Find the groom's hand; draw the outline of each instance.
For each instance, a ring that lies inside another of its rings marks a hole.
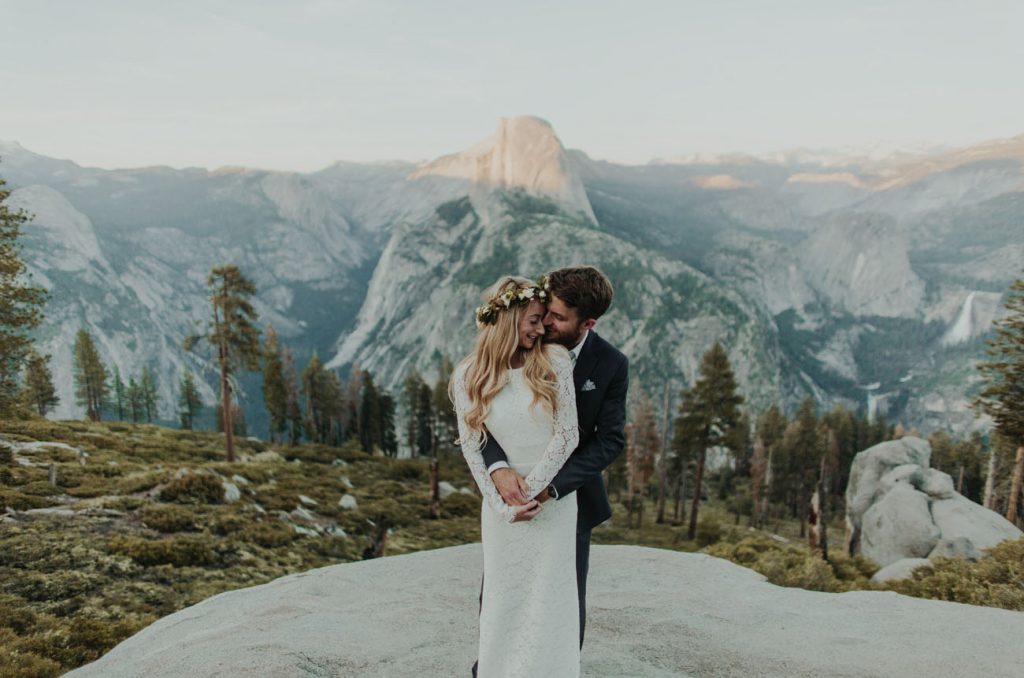
[[[527,489],[525,481],[517,472],[510,468],[500,468],[491,473],[491,477],[499,493],[505,502],[511,506],[516,506],[526,504],[529,499],[526,493]]]

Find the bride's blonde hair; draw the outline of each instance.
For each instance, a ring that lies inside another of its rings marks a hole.
[[[475,433],[482,436],[486,433],[484,423],[490,412],[491,401],[507,383],[511,360],[519,347],[519,324],[530,303],[501,307],[494,322],[480,324],[475,347],[453,372],[449,387],[449,396],[454,401],[454,389],[455,375],[466,365],[466,385],[470,406],[465,416],[466,425]],[[550,350],[566,350],[558,345],[542,344],[539,336],[532,349],[524,351],[523,377],[534,395],[530,407],[540,403],[553,417],[557,409],[556,374],[550,359]],[[504,293],[534,286],[534,281],[518,276],[503,276],[482,295],[483,301],[487,303],[500,297]]]

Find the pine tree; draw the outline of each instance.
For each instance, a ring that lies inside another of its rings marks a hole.
[[[760,498],[759,518],[761,525],[769,518],[770,504],[784,501],[781,469],[784,467],[785,457],[782,447],[782,442],[788,421],[777,405],[771,404],[759,417],[756,425],[755,434],[764,446],[766,457],[764,463],[763,487]]]
[[[235,461],[233,414],[241,409],[232,407],[234,390],[233,375],[240,367],[253,372],[260,369],[259,361],[260,353],[259,330],[255,324],[258,319],[257,313],[249,300],[256,292],[255,286],[241,272],[237,266],[226,265],[213,268],[206,281],[211,290],[212,319],[206,335],[192,335],[186,338],[184,346],[185,351],[192,350],[199,340],[206,339],[216,352],[219,367],[221,396],[220,411],[226,415],[220,428],[224,431],[228,463]]]
[[[193,430],[196,418],[202,410],[204,405],[191,370],[185,370],[179,385],[179,397],[178,401],[180,418],[182,429]]]
[[[1011,286],[1009,295],[1004,305],[1008,312],[1003,318],[994,321],[995,336],[987,342],[990,360],[978,364],[987,385],[978,395],[973,404],[975,408],[992,417],[999,435],[1017,445],[1011,483],[1006,508],[1006,517],[1011,522],[1017,523],[1024,479],[1024,278],[1018,278]]]
[[[269,432],[271,441],[286,430],[288,417],[288,392],[284,375],[282,358],[277,335],[272,325],[268,325],[266,332],[266,338],[263,352],[264,356],[264,368],[263,391],[264,400],[269,417]]]
[[[313,442],[324,443],[328,439],[330,426],[330,408],[328,388],[324,367],[315,349],[302,374],[302,392],[305,399],[305,406],[306,418],[304,423],[307,438]]]
[[[364,374],[357,361],[351,367],[343,398],[344,410],[342,417],[342,421],[346,434],[346,438],[354,438],[361,441],[362,437],[360,428],[361,418],[360,411],[362,398],[361,397]]]
[[[126,387],[117,365],[115,365],[113,383],[116,412],[118,421],[126,421],[127,400]]]
[[[432,456],[434,434],[433,429],[433,396],[430,389],[417,370],[413,368],[404,380],[403,399],[407,414],[406,431],[406,442],[410,449],[411,456]]]
[[[822,456],[825,452],[825,443],[820,436],[816,411],[816,404],[812,396],[807,396],[801,403],[795,419],[787,429],[783,441],[787,459],[785,481],[787,486],[791,515],[800,519],[800,537],[806,536],[806,510],[817,481]]]
[[[435,453],[447,456],[453,454],[457,450],[454,442],[458,436],[457,429],[457,420],[454,406],[448,396],[448,385],[453,369],[452,361],[446,355],[442,359],[438,377],[435,383],[432,396],[433,430]]]
[[[282,351],[283,373],[283,378],[286,388],[286,411],[288,438],[290,447],[296,445],[301,437],[303,422],[303,417],[301,409],[298,379],[295,367],[294,356],[286,346]]]
[[[145,410],[144,399],[141,385],[137,383],[134,376],[130,376],[126,390],[127,402],[127,409],[133,423],[137,423],[141,421],[145,414]]]
[[[141,375],[140,388],[140,393],[144,415],[147,422],[151,423],[158,415],[158,404],[159,398],[155,374],[147,367],[143,367]]]
[[[737,393],[737,385],[726,352],[717,341],[712,348],[703,356],[696,385],[684,394],[676,424],[676,438],[689,437],[692,441],[696,465],[691,512],[689,518],[688,539],[695,539],[706,454],[709,448],[727,446],[737,438],[734,430],[739,424],[739,407],[744,399]]]
[[[391,457],[396,457],[398,450],[398,443],[395,428],[395,405],[394,398],[386,392],[382,392],[380,396],[381,440],[381,447],[385,455]]]
[[[628,525],[633,527],[633,515],[637,518],[636,527],[640,527],[642,523],[644,492],[654,471],[655,461],[660,452],[661,444],[661,437],[658,431],[653,404],[645,392],[638,388],[633,391],[639,393],[633,419],[627,452],[629,510]]]
[[[32,286],[21,279],[27,268],[22,259],[18,240],[22,226],[31,217],[23,210],[12,211],[5,203],[11,192],[6,189],[6,183],[0,178],[0,416],[5,416],[16,406],[19,395],[19,376],[26,364],[32,342],[29,332],[40,324],[43,318],[42,309],[48,295],[45,289]]]
[[[753,506],[751,520],[751,527],[760,528],[766,511],[764,502],[768,493],[767,485],[769,480],[767,450],[762,438],[758,436],[754,443],[751,465],[751,497]]]
[[[87,417],[93,421],[100,421],[102,411],[107,402],[108,393],[107,372],[90,334],[84,328],[77,331],[74,349],[74,364],[73,373],[75,384],[76,403],[85,408]]]
[[[23,402],[44,417],[50,409],[60,403],[53,384],[52,374],[49,368],[50,355],[41,356],[32,349],[29,354],[26,370],[22,395]]]
[[[383,436],[380,401],[380,397],[371,373],[364,373],[360,412],[360,425],[359,429],[361,446],[364,451],[372,454],[375,449],[382,448]]]

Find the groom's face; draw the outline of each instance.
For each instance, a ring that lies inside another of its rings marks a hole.
[[[547,310],[543,322],[545,330],[544,341],[558,343],[571,350],[578,343],[584,331],[595,325],[593,320],[580,319],[576,309],[568,306],[560,299],[552,293],[550,297]]]

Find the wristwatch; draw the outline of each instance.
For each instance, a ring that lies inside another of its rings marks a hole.
[[[558,499],[558,494],[553,484],[549,484],[546,489],[547,492],[550,497],[556,500]]]

